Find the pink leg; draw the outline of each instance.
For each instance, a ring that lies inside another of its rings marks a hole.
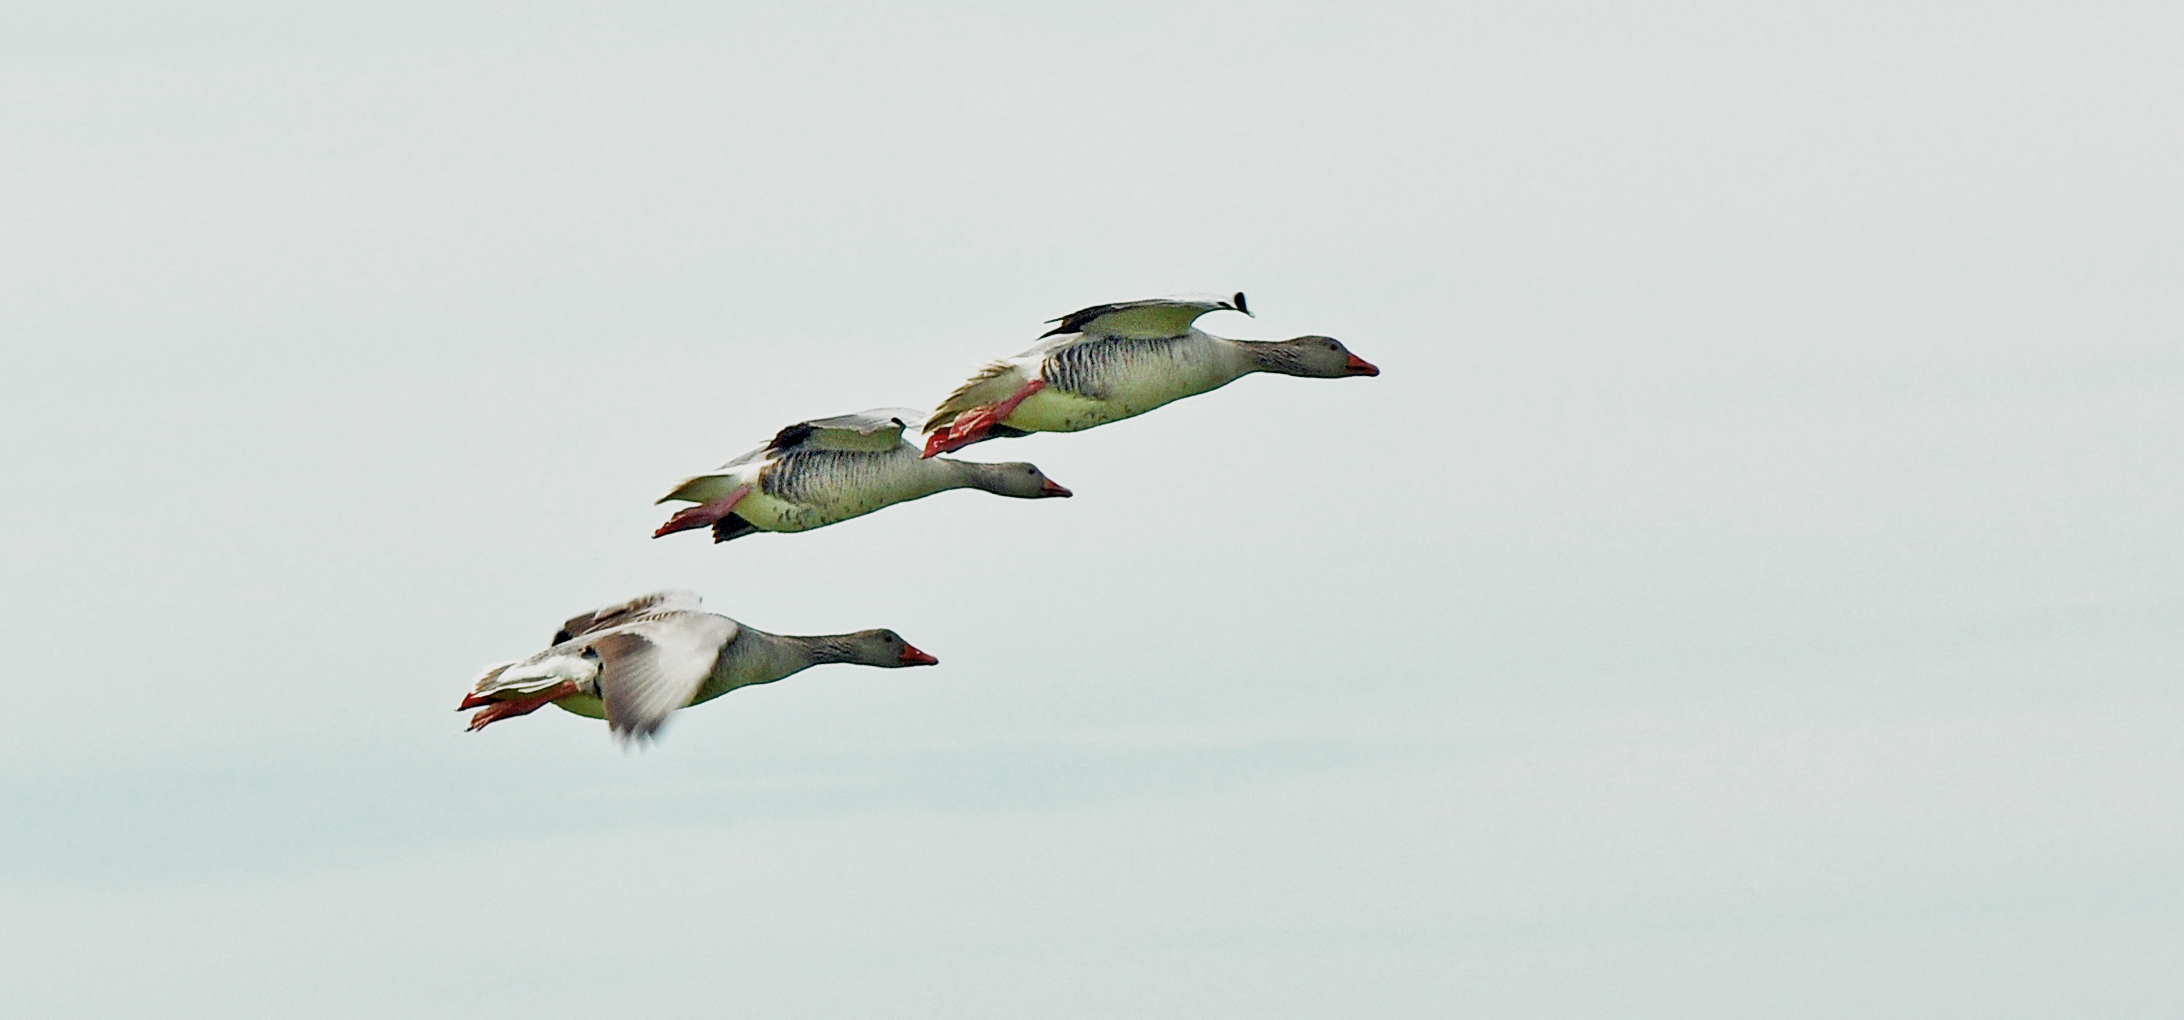
[[[749,484],[735,488],[724,499],[684,508],[676,513],[656,531],[653,537],[657,538],[669,534],[709,526],[728,515],[736,504],[752,490]]]
[[[482,699],[475,695],[465,699],[462,707],[467,708],[477,704],[485,704],[484,708],[473,715],[466,731],[476,731],[499,720],[528,714],[554,701],[580,693],[574,681],[565,681],[538,695],[500,700]]]
[[[1042,379],[1034,379],[1026,384],[1012,396],[1000,403],[973,408],[960,414],[951,422],[932,433],[922,456],[927,458],[967,446],[986,438],[992,427],[1006,419],[1023,401],[1046,387],[1047,383]]]

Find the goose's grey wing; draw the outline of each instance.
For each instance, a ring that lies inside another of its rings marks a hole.
[[[1230,295],[1184,294],[1160,298],[1092,306],[1049,321],[1060,323],[1042,337],[1077,333],[1113,337],[1159,339],[1185,335],[1197,318],[1212,311],[1233,310],[1250,315],[1243,292]]]
[[[690,590],[672,589],[642,595],[621,603],[600,608],[567,620],[553,638],[552,645],[558,645],[585,634],[619,625],[645,614],[675,612],[697,612],[701,610],[701,596]]]
[[[799,423],[782,429],[768,446],[766,451],[784,453],[796,450],[828,450],[886,452],[901,444],[904,430],[924,416],[919,412],[905,408],[884,408]]]
[[[718,614],[691,612],[644,620],[598,637],[591,643],[601,662],[599,688],[610,730],[623,741],[653,737],[671,713],[689,704],[712,671],[724,647],[740,632],[739,624]]]

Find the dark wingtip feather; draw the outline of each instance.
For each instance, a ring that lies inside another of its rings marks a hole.
[[[1248,315],[1253,313],[1249,311],[1244,292],[1238,291],[1233,296],[1233,304],[1238,311]]]

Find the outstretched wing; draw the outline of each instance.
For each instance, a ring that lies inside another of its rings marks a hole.
[[[1078,333],[1109,337],[1160,339],[1184,335],[1197,318],[1214,310],[1234,310],[1250,315],[1243,292],[1231,295],[1193,294],[1092,306],[1050,321],[1060,324],[1041,337]]]
[[[689,704],[712,671],[724,647],[739,633],[739,624],[717,614],[694,612],[641,621],[595,639],[592,645],[601,658],[599,689],[611,731],[623,741],[653,737],[671,713]]]
[[[702,598],[693,591],[676,589],[660,591],[639,596],[622,603],[600,608],[569,619],[556,634],[551,644],[558,645],[582,635],[615,626],[646,614],[674,612],[699,612]]]
[[[799,423],[782,429],[764,449],[769,452],[785,453],[794,450],[825,450],[887,452],[901,444],[903,431],[920,418],[920,412],[906,408],[884,408]]]

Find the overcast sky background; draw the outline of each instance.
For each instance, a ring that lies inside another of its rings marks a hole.
[[[2184,9],[2172,4],[936,5],[13,3],[0,16],[0,601],[14,703],[0,723],[0,1012],[26,1016],[1712,1017],[2173,1016],[2184,1009],[2184,538]],[[660,491],[803,418],[936,400],[982,360],[1024,349],[1051,317],[1097,301],[1241,288],[1260,315],[1203,320],[1226,336],[1337,335],[1385,374],[1339,382],[1261,377],[1102,430],[981,445],[966,457],[1033,460],[1078,498],[1031,503],[953,492],[808,535],[649,540]],[[936,670],[820,669],[677,716],[653,750],[624,754],[598,723],[551,710],[471,735],[453,708],[479,665],[536,651],[566,615],[671,585],[763,630],[810,634],[889,625],[943,660]]]

